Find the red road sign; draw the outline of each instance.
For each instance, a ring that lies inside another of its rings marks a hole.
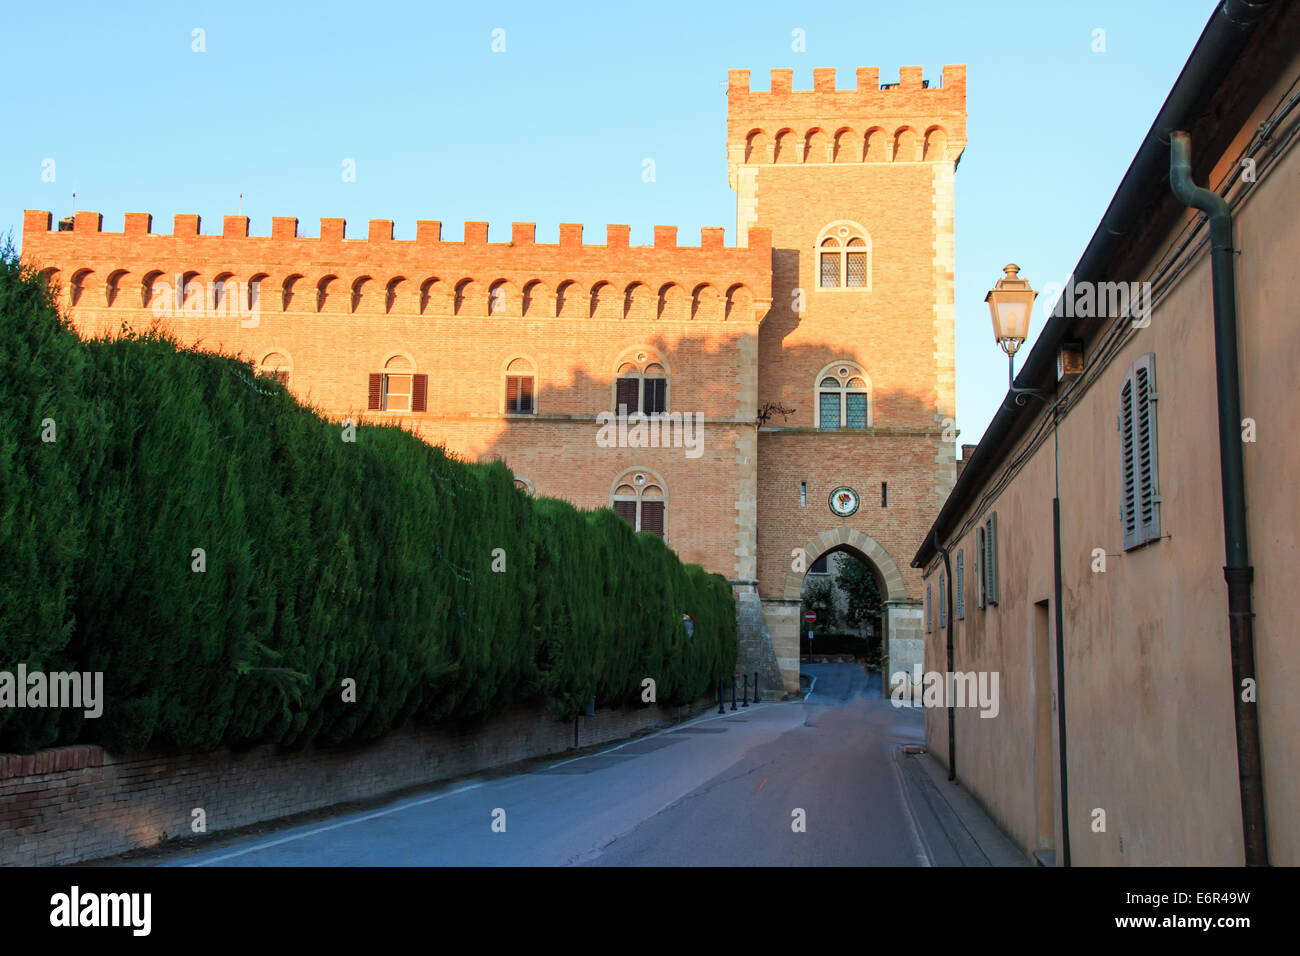
[[[817,616],[816,611],[807,611],[804,615],[804,619],[806,623],[811,624],[815,623]]]

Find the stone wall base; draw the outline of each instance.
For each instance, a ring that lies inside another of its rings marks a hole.
[[[576,723],[555,721],[541,706],[507,711],[470,733],[437,728],[404,727],[371,744],[343,749],[306,749],[289,753],[267,744],[238,754],[225,749],[203,754],[113,756],[96,746],[65,747],[24,756],[0,755],[0,866],[72,864],[157,845],[169,838],[192,837],[196,810],[202,810],[208,834],[350,802],[369,799],[412,787],[636,735],[717,706],[713,697],[684,707],[634,706],[579,718]]]

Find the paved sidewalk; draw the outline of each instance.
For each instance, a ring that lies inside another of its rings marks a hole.
[[[937,866],[1035,866],[1003,832],[959,781],[948,781],[946,769],[929,753],[910,754],[900,746],[894,754],[907,785],[906,800],[915,818],[931,864]]]

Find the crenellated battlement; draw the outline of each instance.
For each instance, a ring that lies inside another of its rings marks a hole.
[[[772,69],[769,91],[750,90],[750,70],[728,71],[728,161],[734,188],[736,168],[741,165],[885,162],[956,162],[966,144],[966,66],[950,65],[943,68],[941,85],[933,86],[922,77],[922,67],[901,66],[898,82],[881,84],[877,67],[858,68],[853,89],[837,89],[835,69],[814,68],[812,89],[794,90],[791,69]]]
[[[309,242],[366,242],[422,245],[563,248],[676,250],[684,252],[717,250],[746,254],[754,250],[755,246],[725,247],[723,227],[702,227],[699,246],[679,246],[677,240],[678,226],[654,225],[652,245],[631,246],[629,225],[607,224],[605,241],[601,244],[584,241],[584,224],[560,223],[558,244],[535,243],[536,225],[531,222],[512,222],[510,240],[490,244],[488,237],[489,222],[481,221],[464,222],[464,238],[460,241],[442,240],[442,222],[434,220],[418,220],[415,240],[394,239],[394,220],[370,219],[365,239],[346,235],[346,220],[339,218],[320,218],[319,236],[302,235],[297,217],[273,217],[270,236],[253,236],[250,232],[250,216],[223,215],[221,232],[204,234],[200,232],[201,218],[198,214],[175,214],[171,233],[154,232],[152,215],[145,213],[125,213],[123,231],[104,232],[102,213],[82,211],[54,226],[52,214],[45,210],[24,210],[24,236],[34,237],[42,233],[85,235],[93,234],[105,237],[155,236],[160,238],[245,239],[299,240]]]
[[[942,71],[940,84],[936,87],[923,78],[923,68],[918,66],[901,66],[898,82],[880,84],[878,67],[861,67],[856,70],[855,85],[853,89],[838,89],[837,84],[837,70],[833,68],[813,68],[813,87],[808,90],[793,90],[793,69],[779,68],[770,70],[770,88],[768,92],[751,90],[749,69],[733,69],[728,71],[728,95],[758,97],[780,94],[838,94],[861,99],[887,93],[892,99],[877,97],[876,104],[880,106],[898,102],[903,95],[909,92],[928,91],[932,96],[946,92],[951,96],[958,95],[964,107],[966,71],[965,65],[945,65]]]
[[[104,232],[102,214],[82,211],[54,226],[50,211],[26,210],[21,256],[63,286],[67,305],[76,308],[149,308],[162,287],[180,284],[182,301],[195,289],[257,284],[264,304],[278,302],[283,311],[327,311],[457,315],[515,314],[542,317],[678,318],[758,321],[771,297],[771,232],[765,229],[750,230],[746,247],[725,247],[723,227],[703,227],[699,246],[679,246],[676,226],[654,226],[652,245],[631,245],[629,225],[608,224],[604,244],[586,243],[582,224],[560,223],[557,244],[537,243],[535,223],[512,223],[509,240],[490,243],[488,222],[465,222],[463,241],[444,241],[441,221],[419,220],[414,240],[395,240],[392,220],[370,219],[365,237],[349,238],[343,218],[321,218],[318,237],[301,236],[296,217],[272,217],[270,236],[251,236],[249,216],[223,216],[220,234],[202,234],[199,215],[177,214],[170,235],[154,232],[151,214],[126,213],[122,232]]]

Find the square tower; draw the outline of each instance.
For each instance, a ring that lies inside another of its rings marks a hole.
[[[737,195],[737,243],[744,245],[751,228],[769,228],[772,238],[772,307],[759,328],[758,406],[771,412],[759,431],[757,478],[757,590],[785,687],[797,689],[800,596],[805,569],[828,550],[849,551],[873,566],[887,607],[883,616],[887,674],[921,663],[924,631],[920,577],[906,562],[955,482],[953,178],[966,142],[965,66],[945,66],[937,87],[922,79],[921,67],[901,67],[899,82],[881,85],[877,68],[858,69],[855,89],[837,90],[834,69],[815,69],[812,90],[793,90],[792,70],[772,70],[769,92],[749,90],[749,70],[729,71],[727,144],[729,179]]]

